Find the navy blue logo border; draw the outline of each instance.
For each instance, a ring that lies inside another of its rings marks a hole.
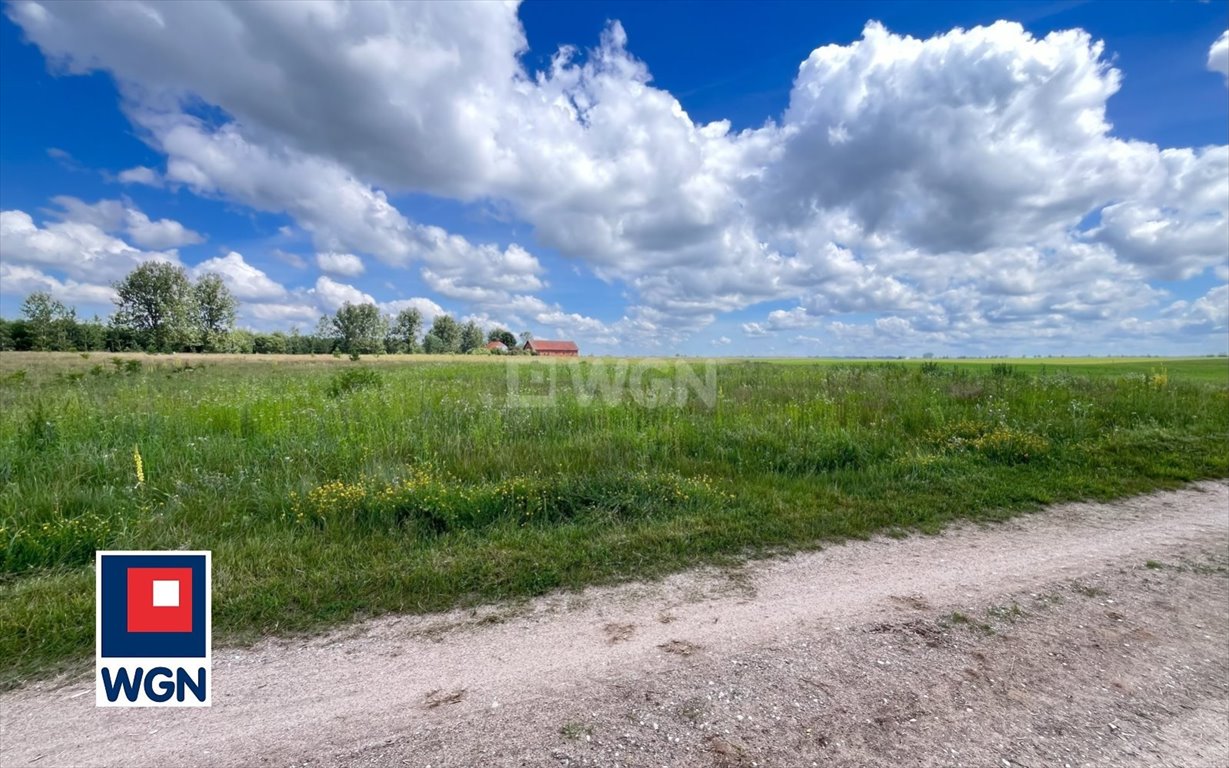
[[[204,658],[209,654],[207,607],[209,602],[206,591],[208,566],[205,554],[115,554],[99,553],[100,591],[99,654],[101,658]],[[128,605],[127,570],[134,568],[190,568],[192,572],[192,633],[127,632]]]

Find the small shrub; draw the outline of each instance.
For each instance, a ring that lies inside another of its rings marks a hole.
[[[112,357],[110,361],[114,367],[116,373],[136,374],[142,370],[143,365],[141,361],[137,359],[126,359],[118,357]]]
[[[382,383],[380,376],[377,372],[369,368],[355,368],[346,370],[334,375],[326,391],[330,397],[335,398],[360,390],[380,387]]]
[[[21,427],[20,435],[22,444],[28,449],[36,451],[42,451],[54,445],[58,438],[58,428],[51,410],[40,400],[26,416],[25,420]]]

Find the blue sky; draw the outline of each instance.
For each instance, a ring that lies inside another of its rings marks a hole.
[[[6,3],[0,42],[0,313],[14,317],[28,291],[49,290],[85,314],[109,314],[110,283],[146,258],[222,274],[241,300],[241,324],[262,329],[308,328],[343,301],[374,300],[388,313],[408,306],[578,341],[584,352],[807,355],[1220,353],[1229,346],[1229,73],[1229,5],[1222,3],[692,3],[359,4],[64,4]]]

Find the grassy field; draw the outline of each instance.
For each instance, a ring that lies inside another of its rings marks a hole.
[[[356,363],[325,357],[134,356],[2,353],[0,362],[0,685],[8,686],[83,662],[93,652],[93,551],[99,549],[213,549],[215,643],[242,642],[267,633],[290,633],[390,611],[422,612],[619,579],[651,577],[690,565],[809,547],[875,532],[935,531],[953,519],[995,520],[1054,501],[1117,496],[1229,473],[1229,364],[1225,359],[875,362],[807,361],[591,361],[557,364],[526,358],[384,358]]]
[[[929,361],[936,364],[975,371],[984,371],[996,365],[1007,364],[1020,373],[1051,375],[1061,373],[1099,378],[1116,377],[1131,374],[1150,375],[1163,369],[1167,375],[1189,381],[1202,381],[1214,384],[1229,385],[1229,357],[1170,358],[1143,357],[1139,358],[1073,358],[989,358]],[[774,359],[774,362],[798,364],[847,365],[852,361],[831,359],[817,360],[802,358]],[[899,362],[904,366],[919,367],[928,361],[909,360]],[[892,361],[867,361],[872,362],[896,362]]]

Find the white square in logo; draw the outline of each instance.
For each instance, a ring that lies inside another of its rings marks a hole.
[[[179,607],[179,589],[180,583],[176,580],[154,580],[152,583],[153,590],[152,603],[153,607]]]

